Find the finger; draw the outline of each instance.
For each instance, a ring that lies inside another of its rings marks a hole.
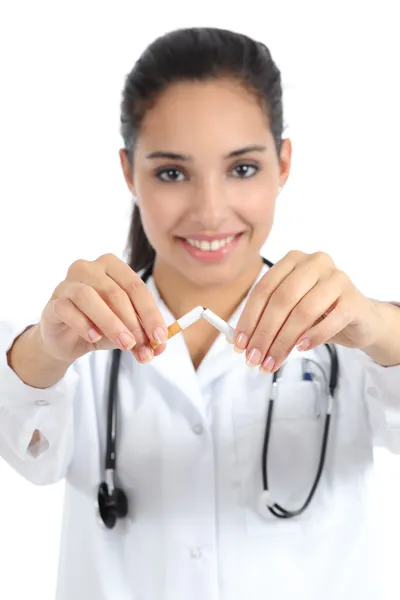
[[[64,297],[69,298],[76,307],[93,323],[95,327],[111,341],[116,346],[122,350],[130,349],[137,343],[129,330],[121,320],[111,309],[108,305],[90,285],[74,281],[70,282],[65,281],[62,287]],[[58,298],[55,302],[57,305]]]
[[[125,325],[133,336],[137,344],[138,349],[143,346],[149,347],[149,339],[144,327],[141,322],[129,295],[122,286],[128,286],[127,276],[130,280],[138,279],[143,286],[146,287],[139,277],[124,263],[115,257],[115,262],[119,263],[113,272],[114,278],[110,277],[105,270],[109,270],[109,263],[113,261],[108,258],[108,263],[98,262],[77,261],[70,267],[68,276],[74,280],[83,282],[91,286],[110,307]],[[146,357],[146,362],[155,354],[144,350],[141,354]],[[123,274],[120,273],[120,264],[128,270],[122,269]],[[106,257],[100,257],[105,261]],[[137,358],[139,354],[134,354]]]
[[[59,319],[80,335],[86,341],[91,345],[96,347],[96,345],[103,337],[94,325],[72,302],[69,298],[60,298],[53,302],[54,311]],[[149,348],[149,352],[143,351],[143,347],[139,349],[135,346],[131,351],[134,355],[136,359],[143,363],[149,362],[154,356],[158,356],[165,348],[165,344],[160,346],[153,352]],[[144,348],[146,351],[146,346]]]
[[[166,348],[166,345],[167,344],[163,343],[154,348],[153,351],[155,357],[159,356]]]
[[[166,343],[157,345],[154,349],[147,345],[143,346],[135,346],[131,351],[134,356],[139,362],[143,363],[147,363],[155,357],[159,356],[166,348]]]
[[[106,274],[122,288],[126,293],[139,318],[139,320],[147,335],[148,339],[155,343],[166,342],[168,334],[166,325],[153,295],[147,286],[139,276],[125,263],[113,255],[105,255],[105,257],[101,257],[96,261],[105,267]]]
[[[95,326],[72,302],[69,298],[59,298],[52,301],[52,308],[58,319],[69,327],[81,337],[85,341],[92,345],[100,341],[102,334]]]
[[[300,337],[307,331],[315,325],[318,321],[322,322],[323,316],[333,308],[337,303],[343,290],[341,283],[341,277],[336,274],[327,281],[320,282],[303,297],[293,310],[277,334],[272,343],[264,352],[261,363],[264,363],[267,357],[272,357],[267,365],[271,366],[271,359],[273,359],[275,371],[283,363],[293,349]]]
[[[235,329],[235,350],[243,352],[248,346],[250,339],[260,320],[266,306],[270,300],[273,293],[294,270],[300,259],[300,255],[305,256],[301,253],[294,252],[289,253],[272,267],[268,271],[257,283],[249,295],[242,313]]]
[[[252,333],[246,351],[246,361],[249,365],[256,366],[263,361],[268,350],[296,306],[302,299],[316,284],[320,276],[320,269],[316,266],[312,260],[307,260],[296,267],[280,284],[270,296],[269,300],[255,329]]]
[[[352,319],[350,311],[346,310],[344,301],[339,299],[337,306],[321,321],[303,334],[296,343],[296,347],[301,341],[305,342],[302,346],[297,348],[301,351],[312,349],[317,347],[320,345],[328,342],[349,325]]]

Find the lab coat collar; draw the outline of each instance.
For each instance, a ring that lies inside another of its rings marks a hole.
[[[147,365],[152,368],[161,376],[195,404],[200,412],[204,414],[205,405],[201,390],[210,383],[240,362],[244,361],[244,357],[234,352],[232,345],[228,343],[223,335],[219,334],[201,363],[197,371],[195,370],[183,335],[178,335],[168,341],[166,350]],[[148,280],[147,284],[155,299],[167,326],[176,320],[160,296],[152,275]],[[268,271],[269,267],[264,263],[252,287],[247,295],[242,301],[229,320],[229,324],[235,327],[241,314],[249,294],[259,279]]]

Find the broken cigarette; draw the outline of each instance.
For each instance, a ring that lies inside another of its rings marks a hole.
[[[227,323],[212,311],[206,307],[198,306],[173,323],[167,328],[168,336],[168,340],[199,320],[203,317],[212,325],[224,335],[229,343],[234,343],[234,328]],[[154,349],[161,344],[150,342],[150,346]]]

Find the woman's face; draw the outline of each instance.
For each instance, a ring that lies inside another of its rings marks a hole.
[[[197,285],[215,285],[228,283],[259,261],[260,250],[272,227],[276,198],[280,186],[284,185],[290,170],[291,147],[289,140],[284,140],[279,161],[267,119],[255,97],[237,83],[227,80],[205,82],[187,82],[171,85],[159,98],[154,106],[145,116],[134,153],[132,173],[125,152],[121,151],[120,156],[126,180],[138,203],[145,233],[156,252],[157,269],[164,266],[175,270]]]

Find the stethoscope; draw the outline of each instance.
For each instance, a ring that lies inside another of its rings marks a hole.
[[[333,344],[325,344],[330,356],[330,371],[329,382],[319,364],[315,363],[322,373],[326,383],[328,402],[325,418],[319,462],[315,478],[309,493],[303,505],[298,510],[288,510],[273,500],[269,487],[268,478],[268,449],[275,402],[278,397],[279,383],[287,363],[285,363],[273,374],[271,392],[269,399],[261,462],[263,489],[259,501],[259,508],[261,513],[266,509],[276,517],[281,518],[291,518],[300,515],[309,505],[316,491],[323,471],[325,460],[330,428],[331,418],[339,376],[339,372],[337,350]],[[120,349],[113,350],[108,390],[107,424],[105,466],[105,480],[99,485],[97,501],[99,514],[102,522],[109,530],[114,527],[118,519],[126,517],[128,513],[128,501],[124,490],[116,484],[116,452],[117,422],[117,384],[121,353]],[[150,265],[141,276],[145,284],[152,272],[153,265]],[[313,375],[307,367],[303,372],[303,380],[313,381]],[[263,258],[263,262],[271,268],[274,264]]]

